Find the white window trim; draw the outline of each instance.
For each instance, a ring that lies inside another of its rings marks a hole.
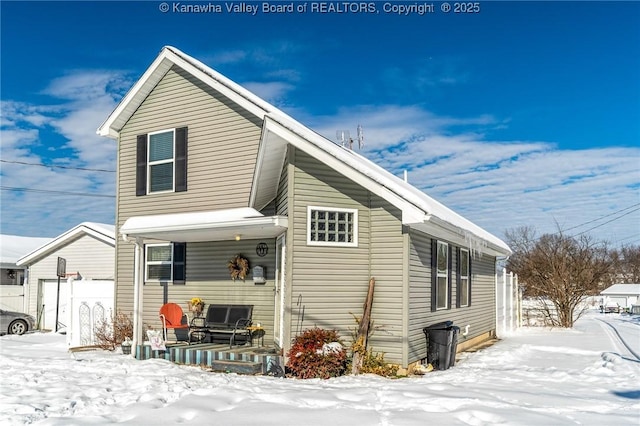
[[[307,211],[307,224],[306,229],[307,245],[312,246],[348,247],[358,247],[358,209],[338,208],[334,207],[314,206],[308,206]],[[353,213],[353,242],[340,242],[318,241],[311,241],[310,235],[311,225],[311,211],[314,210],[329,212],[338,212]]]
[[[470,270],[470,266],[471,260],[469,250],[460,248],[460,254],[466,253],[467,263],[467,275],[460,275],[461,285],[459,287],[464,288],[462,283],[465,279],[467,283],[467,293],[466,295],[467,303],[465,304],[460,303],[460,307],[469,307],[470,294],[471,290],[470,285],[470,276],[469,274]],[[458,263],[460,260],[458,258]],[[459,268],[462,269],[462,267]]]
[[[437,241],[437,249],[436,256],[438,256],[440,252],[439,247],[440,245],[444,245],[446,249],[445,252],[447,257],[446,262],[445,274],[440,273],[438,266],[438,260],[436,257],[436,292],[440,291],[439,290],[439,278],[445,278],[445,305],[442,307],[438,306],[439,293],[436,293],[436,310],[445,310],[449,309],[449,270],[449,243],[441,241]]]
[[[145,282],[173,282],[173,270],[174,252],[174,248],[172,243],[159,243],[155,244],[145,244]],[[170,261],[148,261],[149,256],[148,255],[149,247],[159,247],[162,246],[170,246],[171,252],[171,257]],[[162,280],[148,277],[149,266],[152,265],[166,265],[166,264],[170,265],[170,277],[166,280]]]
[[[147,138],[147,194],[158,194],[175,192],[175,179],[176,135],[176,129],[172,128],[148,133]],[[173,145],[172,149],[173,155],[171,159],[155,161],[149,161],[150,151],[150,144],[151,136],[157,134],[166,133],[168,132],[172,132]],[[172,162],[172,186],[170,190],[156,191],[151,192],[151,167],[155,165],[159,165],[168,163]]]

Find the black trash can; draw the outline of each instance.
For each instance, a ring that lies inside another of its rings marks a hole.
[[[459,331],[459,327],[453,325],[453,321],[446,321],[423,328],[426,337],[427,349],[427,362],[431,364],[435,369],[442,370],[446,370],[455,364],[455,357],[457,349],[457,342]]]

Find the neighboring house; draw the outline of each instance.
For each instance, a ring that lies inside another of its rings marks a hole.
[[[599,293],[603,296],[602,305],[605,306],[617,305],[621,308],[630,308],[634,305],[640,305],[640,284],[615,284]]]
[[[89,344],[90,337],[83,340],[78,338],[79,316],[89,309],[89,316],[93,318],[96,306],[100,312],[100,317],[108,318],[113,307],[115,255],[115,226],[101,223],[83,222],[19,259],[17,264],[30,267],[25,292],[28,303],[28,312],[36,317],[40,329],[55,330],[61,328],[66,328],[75,345]],[[66,275],[58,279],[58,258],[64,259],[66,264]],[[83,285],[70,286],[74,281]]]
[[[134,343],[142,343],[142,324],[160,328],[158,310],[164,302],[178,302],[186,311],[188,299],[199,296],[207,303],[254,304],[253,320],[266,328],[265,343],[288,350],[291,340],[304,329],[315,326],[336,329],[347,342],[356,324],[353,315],[361,315],[370,277],[376,278],[372,317],[378,329],[369,341],[374,351],[385,353],[386,360],[406,366],[427,356],[423,327],[448,319],[467,329],[462,345],[489,339],[495,332],[495,258],[511,254],[509,247],[502,241],[355,152],[331,142],[197,60],[171,47],[164,47],[157,58],[97,131],[118,141],[116,224],[122,237],[116,243],[116,305],[119,310],[134,314]],[[245,281],[231,279],[226,263],[240,253],[252,264],[266,267],[266,284],[254,285],[251,274]]]
[[[27,273],[27,268],[16,264],[19,258],[32,251],[38,247],[52,240],[50,238],[30,237],[2,234],[0,237],[0,308],[11,311],[26,312],[26,307],[24,295],[24,284]]]

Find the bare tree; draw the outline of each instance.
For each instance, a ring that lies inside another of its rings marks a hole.
[[[506,238],[514,253],[507,262],[507,267],[517,274],[524,288],[524,296],[537,298],[542,302],[545,313],[552,325],[564,327],[572,327],[574,323],[584,312],[584,301],[587,296],[597,294],[598,286],[610,271],[611,260],[605,243],[596,243],[589,236],[583,235],[576,237],[565,236],[560,232],[556,234],[546,234],[536,239],[532,228],[519,228],[506,232]]]
[[[640,283],[640,246],[627,245],[617,249],[611,250],[610,254],[612,262],[611,280],[611,284],[618,283]]]

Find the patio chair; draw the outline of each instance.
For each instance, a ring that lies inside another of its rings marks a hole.
[[[167,341],[167,329],[173,329],[175,330],[180,329],[189,329],[189,325],[186,321],[184,324],[182,319],[186,317],[181,307],[175,303],[165,303],[160,309],[159,315],[162,322],[163,328],[163,336],[165,341]],[[177,339],[177,333],[176,336]]]

